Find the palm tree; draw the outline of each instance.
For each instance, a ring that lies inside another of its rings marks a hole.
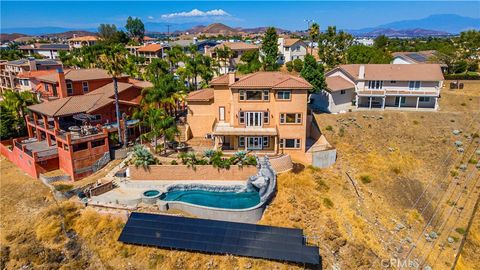
[[[176,126],[174,118],[167,114],[165,110],[157,108],[149,108],[146,113],[147,117],[146,120],[150,127],[150,131],[147,134],[147,138],[154,139],[154,148],[156,152],[158,147],[157,142],[157,138],[163,135],[164,143],[164,149],[166,154],[167,140],[173,140],[175,135],[179,132]]]
[[[233,52],[229,47],[225,46],[221,47],[223,48],[216,48],[215,51],[217,55],[221,62],[223,59],[224,66],[222,67],[227,69],[227,73],[230,69],[230,63],[231,59],[233,56]]]
[[[21,118],[24,116],[26,109],[27,106],[37,103],[35,97],[33,93],[24,91],[25,92],[19,92],[8,89],[3,94],[3,101],[7,108],[14,110],[17,114],[17,117]]]
[[[38,103],[36,98],[33,93],[25,91],[23,92],[19,92],[11,90],[6,90],[3,94],[3,105],[8,109],[15,112],[17,120],[22,119],[25,121],[25,115],[27,110],[27,106],[29,106]]]
[[[143,90],[144,99],[141,100],[146,104],[151,104],[155,108],[159,108],[163,106],[172,116],[174,111],[177,107],[179,102],[184,100],[186,96],[184,89],[184,85],[177,80],[172,74],[167,74],[153,81],[153,87],[147,88]]]
[[[169,62],[170,68],[170,73],[173,73],[174,70],[180,61],[182,61],[185,57],[185,55],[182,48],[180,46],[176,45],[177,46],[173,46],[170,50],[167,51],[167,61]]]
[[[320,32],[320,28],[318,24],[317,23],[313,23],[310,28],[309,31],[309,35],[312,43],[310,47],[311,47],[311,54],[313,54],[313,43],[314,41],[318,41],[319,36]]]
[[[107,49],[100,57],[100,62],[102,66],[112,77],[113,82],[114,86],[115,106],[116,112],[116,118],[118,126],[118,131],[119,143],[122,144],[122,139],[120,127],[120,113],[119,109],[118,86],[118,82],[117,77],[121,76],[127,64],[126,56],[127,52],[125,50],[122,46],[117,44],[112,47]]]

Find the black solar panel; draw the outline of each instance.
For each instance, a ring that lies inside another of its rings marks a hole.
[[[124,243],[204,252],[209,253],[231,254],[235,255],[310,264],[320,264],[320,259],[318,247],[304,245],[302,230],[298,229],[276,227],[260,225],[180,217],[132,212],[118,240]]]
[[[409,53],[411,54],[407,54],[405,55],[413,59],[418,62],[426,62],[427,58],[426,56],[418,53]]]

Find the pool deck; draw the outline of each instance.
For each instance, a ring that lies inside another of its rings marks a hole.
[[[166,192],[166,188],[170,185],[175,184],[203,184],[219,186],[241,185],[245,185],[245,181],[207,181],[203,180],[183,181],[155,181],[149,180],[143,181],[139,180],[131,181],[119,181],[118,183],[119,187],[100,195],[91,198],[91,203],[98,205],[107,205],[111,207],[115,207],[115,205],[122,206],[128,206],[133,207],[140,203],[144,192],[148,190],[158,190],[161,192]]]

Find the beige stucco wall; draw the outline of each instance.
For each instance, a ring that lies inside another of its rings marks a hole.
[[[188,103],[189,113],[187,120],[191,128],[193,137],[203,137],[207,133],[213,132],[213,123],[219,120],[219,106],[225,106],[225,122],[235,127],[244,127],[244,124],[239,124],[238,111],[269,111],[270,114],[269,123],[264,125],[264,127],[277,127],[279,134],[279,138],[297,139],[301,139],[301,149],[289,150],[285,150],[285,152],[304,152],[307,135],[307,90],[292,90],[291,100],[287,101],[280,100],[276,100],[275,96],[276,90],[270,90],[269,95],[269,101],[239,101],[239,89],[229,89],[225,86],[214,86],[214,102],[192,102]],[[280,113],[298,113],[302,114],[302,124],[279,124]],[[237,144],[237,139],[233,139],[234,143]],[[273,139],[270,144],[273,148]]]

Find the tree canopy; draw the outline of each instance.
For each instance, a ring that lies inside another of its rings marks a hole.
[[[132,18],[130,15],[127,19],[126,25],[125,27],[130,37],[134,39],[139,42],[143,40],[145,33],[145,28],[143,22],[138,18]]]
[[[382,50],[375,47],[371,47],[363,45],[354,45],[349,47],[346,53],[347,55],[347,64],[386,64],[390,63],[391,59],[392,59],[391,54],[387,53]]]
[[[324,75],[324,69],[323,65],[317,63],[316,59],[311,54],[307,54],[304,59],[302,71],[301,71],[300,75],[311,84],[313,88],[310,92],[314,93],[318,92],[326,87]]]
[[[262,64],[260,61],[260,55],[258,50],[250,50],[252,51],[247,51],[242,55],[240,59],[242,63],[238,65],[238,70],[242,73],[244,74],[256,72],[260,70],[262,66]]]
[[[331,68],[337,66],[337,65],[346,63],[346,52],[349,47],[353,44],[353,36],[345,32],[341,31],[337,32],[336,27],[334,26],[329,26],[326,32],[319,35],[318,46],[318,53],[321,60],[327,68]]]
[[[279,66],[277,62],[278,58],[278,36],[275,27],[269,27],[266,31],[263,39],[261,48],[263,55],[262,60],[263,70],[268,71],[274,71],[279,69]]]

